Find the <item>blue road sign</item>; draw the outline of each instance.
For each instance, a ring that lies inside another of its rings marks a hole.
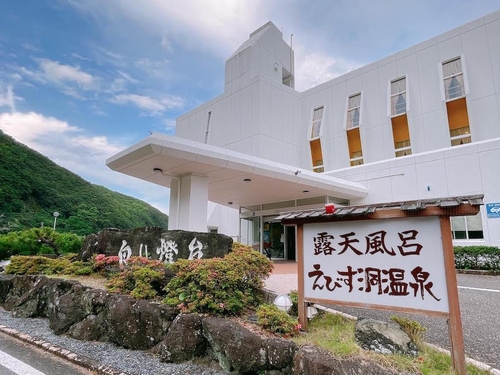
[[[490,218],[500,218],[500,203],[487,203],[486,205],[487,217]]]

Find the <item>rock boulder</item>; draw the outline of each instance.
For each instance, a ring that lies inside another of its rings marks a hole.
[[[294,360],[293,375],[362,375],[366,374],[375,375],[390,375],[397,374],[374,363],[358,358],[338,359],[334,357],[326,350],[313,346],[302,346],[295,356]]]
[[[264,340],[260,337],[237,323],[227,319],[211,317],[208,317],[203,320],[203,333],[211,347],[214,355],[218,360],[220,365],[224,370],[239,373],[256,373],[267,369],[267,357],[264,345]]]
[[[176,317],[162,343],[160,351],[160,360],[164,362],[176,363],[188,361],[198,357],[205,356],[207,343],[205,337],[203,336],[202,317],[196,314],[181,314]]]
[[[414,356],[418,354],[418,350],[416,346],[411,340],[406,333],[402,331],[398,324],[389,323],[372,319],[364,318],[358,318],[355,329],[355,335],[357,343],[364,349],[374,351],[378,353],[389,354],[397,354],[410,355]]]
[[[143,300],[137,300],[133,298],[122,295],[113,295],[107,307],[105,315],[105,320],[108,330],[109,340],[121,346],[132,349],[143,350],[149,349],[162,341],[177,313],[175,309],[162,304],[153,303]]]
[[[179,230],[170,231],[156,227],[149,227],[130,230],[108,229],[103,230],[97,234],[88,235],[85,239],[78,257],[79,260],[88,260],[95,254],[104,254],[108,256],[147,256],[152,259],[158,259],[163,261],[172,262],[178,259],[222,257],[230,252],[232,247],[232,238],[221,234],[194,232]]]

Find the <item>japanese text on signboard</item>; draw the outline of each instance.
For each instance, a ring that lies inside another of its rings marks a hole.
[[[331,224],[326,223],[305,225],[304,250],[304,262],[305,294],[315,298],[407,306],[409,298],[416,308],[426,308],[430,305],[439,310],[447,309],[446,303],[440,304],[443,299],[447,299],[445,284],[443,279],[444,269],[435,265],[440,264],[444,266],[439,233],[439,223],[427,217],[424,221],[420,219],[389,220],[366,223],[358,222],[347,222]],[[437,223],[437,228],[431,229],[431,222]]]

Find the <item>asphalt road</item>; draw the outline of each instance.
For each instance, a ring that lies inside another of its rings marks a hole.
[[[5,375],[66,375],[70,374],[75,375],[91,375],[91,372],[64,361],[61,359],[39,349],[35,348],[7,335],[0,333],[0,374]]]
[[[500,370],[500,276],[484,276],[459,274],[457,277],[463,330],[465,351],[468,356],[492,366]],[[418,321],[427,328],[426,341],[446,349],[450,348],[446,319],[419,315],[397,313],[398,316],[403,316]],[[393,313],[382,311],[330,306],[335,309],[359,317],[367,317],[387,321]]]

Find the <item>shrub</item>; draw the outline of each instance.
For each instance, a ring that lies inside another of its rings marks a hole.
[[[102,276],[106,276],[117,271],[119,268],[119,256],[106,256],[103,254],[98,254],[93,257],[92,262],[94,272],[101,274]]]
[[[299,332],[301,327],[298,323],[296,318],[292,318],[288,313],[271,304],[264,304],[259,306],[256,312],[258,319],[257,324],[263,328],[271,332],[285,335],[286,336],[292,336]]]
[[[64,256],[56,258],[50,258],[42,256],[15,256],[11,257],[11,263],[6,268],[6,273],[11,274],[16,274],[20,275],[25,274],[43,274],[47,275],[58,274],[71,274],[78,275],[89,274],[87,270],[91,270],[90,263],[82,262],[72,262],[72,258],[74,258],[75,254],[68,254]]]
[[[13,255],[64,254],[78,252],[81,248],[83,238],[74,234],[68,233],[59,233],[48,227],[42,228],[34,228],[22,231],[10,232],[4,235],[0,235],[0,259],[5,259]]]
[[[153,299],[160,295],[164,295],[163,288],[166,283],[164,280],[167,276],[167,272],[165,266],[162,262],[155,260],[149,260],[143,257],[131,257],[121,272],[116,273],[111,276],[107,286],[111,292],[129,294],[138,299]],[[109,259],[105,259],[110,257],[99,258],[98,262],[102,262],[106,263],[106,261],[113,262]]]
[[[395,316],[391,316],[390,319],[397,323],[400,327],[409,337],[417,346],[421,350],[424,337],[424,333],[426,332],[427,328],[423,327],[420,323],[406,318]]]
[[[260,301],[261,289],[263,285],[262,279],[267,277],[272,269],[272,263],[263,255],[255,251],[250,247],[235,243],[231,252],[223,258],[188,260],[179,260],[171,265],[171,270],[177,275],[169,283],[166,289],[167,295],[164,302],[172,306],[176,306],[185,312],[191,312],[206,313],[217,316],[222,316],[241,313],[246,307],[257,306]]]
[[[63,254],[74,253],[78,253],[81,249],[82,244],[83,240],[83,237],[77,235],[72,233],[64,233],[54,232],[54,243],[59,253]]]
[[[69,267],[71,262],[67,259],[53,259],[42,256],[11,256],[11,263],[6,268],[6,273],[11,274],[57,274],[61,273],[65,268]]]
[[[455,260],[455,267],[458,269],[489,270],[500,270],[500,248],[489,246],[454,246]]]

